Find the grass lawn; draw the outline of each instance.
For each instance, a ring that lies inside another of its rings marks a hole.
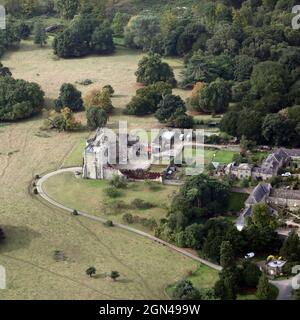
[[[189,280],[190,280],[196,288],[212,288],[218,279],[219,275],[219,272],[203,264],[201,264],[194,273],[193,273],[185,278]],[[169,285],[166,289],[166,291],[169,297],[171,297],[175,286],[173,283],[173,285]]]
[[[244,208],[244,204],[249,195],[248,194],[231,192],[230,195],[228,209],[229,212],[237,213],[242,209]]]
[[[68,207],[83,211],[100,216],[105,216],[114,221],[122,223],[122,217],[124,213],[130,213],[137,216],[156,219],[156,221],[166,216],[167,208],[178,188],[174,186],[157,185],[157,189],[153,190],[143,182],[129,183],[126,189],[120,189],[121,193],[120,197],[112,199],[108,198],[104,190],[110,186],[109,181],[99,180],[93,180],[77,179],[71,172],[51,177],[44,185],[45,191],[54,199]],[[151,203],[154,207],[146,210],[142,210],[129,206],[133,200],[138,198]],[[143,230],[145,229],[140,225],[135,226]]]
[[[204,160],[205,164],[208,164],[212,162],[218,162],[221,164],[227,164],[231,163],[236,152],[228,150],[212,150],[208,148],[204,148]],[[203,156],[203,152],[200,151],[202,150],[197,151],[194,147],[192,151],[192,155],[194,158],[198,155],[199,157]],[[190,147],[186,147],[185,149],[187,153],[189,148]]]
[[[221,164],[228,164],[232,162],[233,160],[234,155],[238,153],[233,151],[227,150],[213,150],[205,148],[205,162],[208,163],[214,162],[218,162]]]
[[[77,166],[82,166],[84,147],[85,149],[86,143],[86,137],[79,139],[79,141],[75,143],[75,144],[70,153],[66,158],[63,164],[64,167]]]

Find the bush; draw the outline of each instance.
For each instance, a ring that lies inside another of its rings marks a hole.
[[[122,176],[115,175],[111,181],[110,179],[110,184],[114,187],[120,189],[126,188],[127,186],[127,182],[126,177]]]
[[[110,187],[104,190],[107,196],[111,198],[116,198],[121,196],[121,192],[115,187]]]
[[[108,227],[113,227],[114,225],[113,221],[109,220],[108,220],[103,224]]]
[[[110,96],[113,96],[114,92],[115,92],[112,86],[110,85],[106,85],[101,89],[103,90],[107,90],[109,92]]]
[[[138,209],[146,210],[147,209],[153,208],[155,206],[151,203],[137,198],[138,199],[134,199],[131,203],[132,206]]]
[[[134,221],[132,214],[128,213],[124,214],[122,218],[125,223],[132,224]]]
[[[172,294],[172,298],[178,300],[197,300],[200,298],[200,294],[198,290],[195,288],[194,287],[191,281],[184,279],[176,283],[174,290]]]

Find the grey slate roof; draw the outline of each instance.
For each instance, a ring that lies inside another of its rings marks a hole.
[[[284,162],[290,157],[287,152],[283,149],[279,149],[274,152],[275,153],[270,154],[267,158],[262,164],[260,168],[256,168],[256,171],[259,172],[267,174],[275,174],[280,167],[283,162]]]
[[[255,188],[246,201],[246,205],[253,205],[261,202],[267,196],[268,196],[271,190],[271,185],[266,183],[259,183]]]

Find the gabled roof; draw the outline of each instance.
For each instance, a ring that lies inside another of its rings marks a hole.
[[[259,203],[264,200],[264,198],[270,194],[271,189],[271,185],[269,184],[263,183],[259,183],[255,188],[246,201],[246,205],[253,205]]]

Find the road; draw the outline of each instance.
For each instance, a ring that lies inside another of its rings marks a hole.
[[[279,293],[277,299],[278,300],[290,300],[292,295],[293,288],[292,287],[292,279],[288,279],[286,280],[274,281],[270,281],[270,283],[274,285],[279,289]]]
[[[131,227],[121,224],[114,224],[114,226],[136,234],[142,236],[169,248],[173,250],[194,260],[204,264],[216,270],[221,271],[222,267],[199,257],[181,248],[175,246],[169,243],[147,233]],[[59,203],[47,195],[43,188],[43,184],[50,178],[56,175],[67,173],[75,173],[75,171],[80,171],[83,169],[80,167],[74,167],[72,168],[65,168],[46,174],[39,179],[36,183],[36,187],[40,196],[45,200],[54,206],[70,213],[73,213],[74,208],[69,208]],[[98,222],[103,223],[107,222],[107,219],[96,216],[80,211],[77,211],[79,215],[84,217]]]

